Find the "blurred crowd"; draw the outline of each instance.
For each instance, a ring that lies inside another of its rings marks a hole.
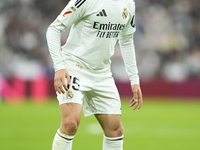
[[[180,82],[191,78],[200,79],[200,1],[198,0],[144,0],[136,0],[136,27],[137,29],[134,38],[139,74],[142,81],[148,81],[154,79],[164,79],[170,81]],[[49,25],[56,17],[66,5],[69,1],[65,0],[0,0],[0,75],[8,79],[17,76],[24,79],[29,80],[33,79],[42,74],[46,75],[50,78],[53,78],[54,72],[51,59],[46,42],[46,30]],[[112,68],[114,77],[118,80],[123,81],[127,81],[128,79],[124,67],[119,48],[119,45],[116,45],[116,51],[112,59]],[[69,31],[68,29],[62,38],[62,44],[64,44]]]

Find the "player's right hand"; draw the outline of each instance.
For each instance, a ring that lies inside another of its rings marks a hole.
[[[63,93],[64,95],[66,89],[67,92],[68,90],[67,85],[66,86],[65,78],[67,78],[67,84],[68,84],[70,85],[71,83],[70,76],[67,70],[66,69],[63,69],[59,70],[55,72],[54,81],[54,85],[55,91],[59,93],[59,94]],[[63,88],[64,86],[64,90]]]

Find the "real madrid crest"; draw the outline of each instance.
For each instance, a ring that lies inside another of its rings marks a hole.
[[[69,99],[72,99],[74,96],[71,90],[68,90],[67,95],[66,93],[66,97]]]
[[[126,19],[128,15],[127,8],[125,8],[123,9],[122,18],[125,19]]]

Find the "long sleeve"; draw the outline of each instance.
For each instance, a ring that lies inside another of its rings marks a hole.
[[[128,75],[130,82],[131,80],[131,85],[138,84],[139,86],[139,79],[137,66],[136,61],[135,50],[133,42],[133,34],[128,34],[130,35],[124,35],[120,36],[119,42],[122,55],[122,57],[124,61],[126,71]]]
[[[49,27],[47,30],[46,34],[47,42],[49,48],[50,54],[52,58],[55,71],[62,69],[66,68],[65,67],[62,57],[61,48],[61,43],[60,41],[62,32],[64,31],[66,27],[59,21],[57,20],[55,20]]]
[[[49,49],[53,62],[55,71],[62,69],[66,68],[65,67],[62,56],[61,49],[61,45],[60,41],[62,32],[66,30],[65,29],[70,27],[75,23],[82,19],[85,16],[88,9],[88,4],[86,4],[90,2],[83,0],[78,1],[76,0],[71,0],[58,16],[54,22],[52,22],[52,23],[47,30],[46,36]]]

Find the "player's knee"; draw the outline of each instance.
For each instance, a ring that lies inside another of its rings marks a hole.
[[[74,135],[77,131],[79,123],[78,121],[71,119],[67,119],[67,121],[66,119],[64,123],[62,123],[62,125],[64,129],[66,134],[70,135]]]
[[[123,134],[123,126],[121,125],[117,128],[116,132],[117,136],[122,136]]]
[[[106,136],[109,137],[118,137],[123,135],[123,126],[121,125],[117,125],[119,126],[112,126],[112,128],[107,129],[109,130],[104,130]]]

